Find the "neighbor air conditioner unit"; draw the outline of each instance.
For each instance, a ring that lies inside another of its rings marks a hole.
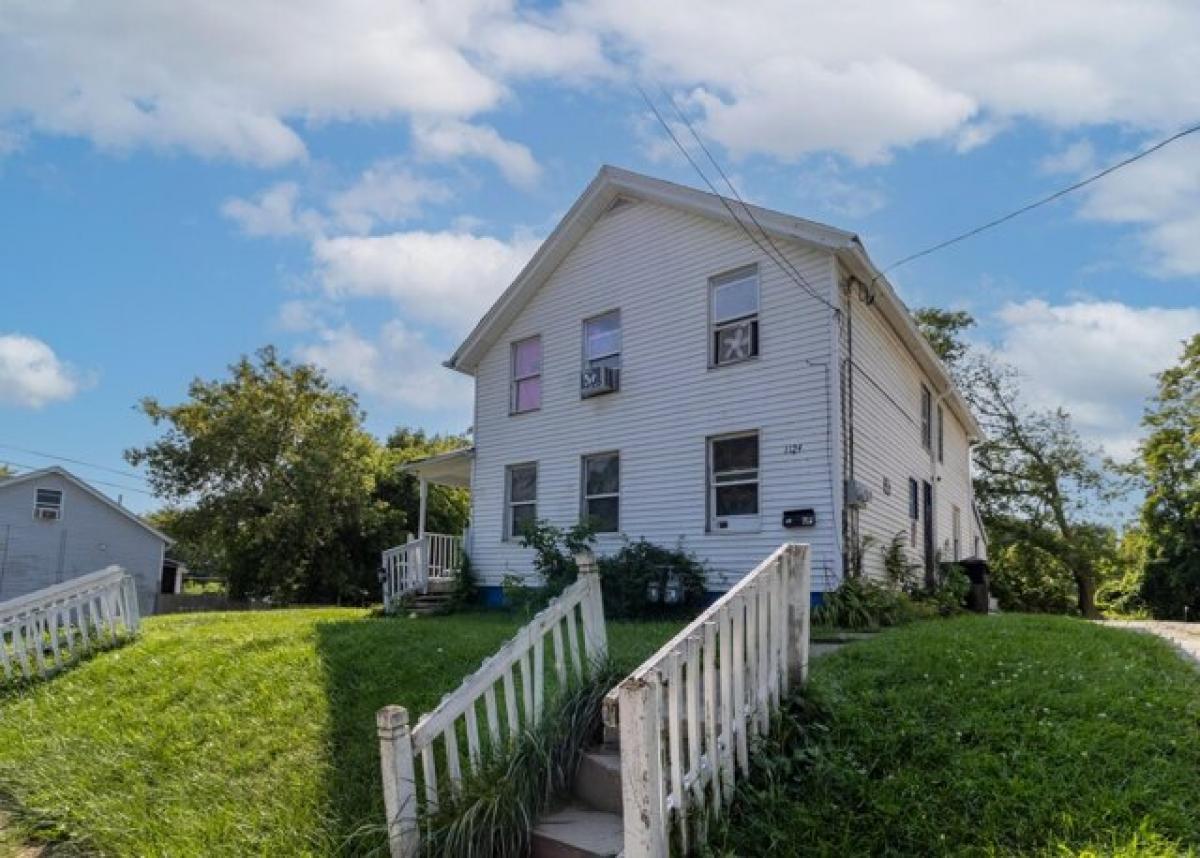
[[[618,391],[620,373],[619,369],[601,366],[584,369],[581,374],[580,388],[581,398],[585,398]]]
[[[35,518],[39,520],[58,520],[60,517],[60,512],[57,508],[42,507],[35,509]]]
[[[872,492],[865,484],[857,480],[847,480],[845,484],[845,501],[847,506],[851,508],[858,508],[866,505],[872,498]]]

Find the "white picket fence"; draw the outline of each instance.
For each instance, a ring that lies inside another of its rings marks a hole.
[[[625,858],[667,858],[673,834],[685,855],[703,834],[700,827],[706,814],[718,815],[731,798],[736,779],[749,773],[751,739],[768,731],[771,719],[791,686],[807,679],[810,614],[811,566],[808,545],[790,544],[779,548],[612,691],[605,699],[605,728],[619,730],[623,800]]]
[[[382,551],[381,562],[383,573],[383,602],[386,609],[391,610],[397,601],[405,595],[427,593],[430,581],[450,581],[461,568],[463,560],[463,540],[460,536],[432,533],[428,533],[421,537],[409,539],[405,544]]]
[[[433,811],[446,790],[455,790],[462,781],[464,768],[476,772],[486,752],[516,738],[521,730],[538,722],[545,706],[547,678],[547,641],[550,645],[553,674],[560,689],[585,675],[592,665],[606,658],[607,642],[599,576],[586,573],[563,592],[458,687],[410,729],[408,711],[402,706],[386,706],[377,713],[385,803],[391,851],[394,858],[410,858],[419,852],[421,837],[417,821],[419,811]],[[440,740],[445,755],[439,773],[435,743]],[[460,750],[460,721],[466,741],[465,760]],[[482,703],[484,721],[481,730],[480,707]]]
[[[7,681],[17,675],[30,679],[36,674],[44,677],[95,648],[138,633],[139,616],[135,581],[120,566],[110,567],[34,592],[0,604],[0,663]]]

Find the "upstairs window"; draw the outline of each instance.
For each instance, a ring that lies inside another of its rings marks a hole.
[[[620,463],[619,452],[607,453],[585,456],[583,460],[582,491],[582,518],[598,533],[615,533],[620,531],[619,515],[620,499]]]
[[[619,311],[613,311],[584,321],[584,369],[606,367],[616,369],[620,369],[622,341],[621,321]]]
[[[514,343],[512,347],[512,377],[511,406],[512,413],[520,413],[538,410],[541,404],[542,384],[542,346],[540,336],[535,336]]]
[[[932,398],[930,390],[922,384],[921,389],[920,421],[921,441],[924,448],[928,450],[932,450]]]
[[[757,431],[709,439],[709,492],[710,530],[740,531],[757,529],[759,522],[759,437]]]
[[[711,322],[710,345],[710,365],[719,366],[743,361],[759,356],[759,282],[757,266],[751,266],[710,279],[710,314]]]
[[[509,466],[506,470],[506,516],[505,539],[517,539],[525,533],[525,528],[537,521],[537,463],[526,463]]]
[[[44,520],[59,520],[62,516],[63,494],[62,490],[38,488],[35,493],[34,515],[35,519]]]

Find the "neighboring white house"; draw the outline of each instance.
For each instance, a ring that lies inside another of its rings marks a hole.
[[[171,540],[127,509],[61,467],[55,466],[0,480],[0,602],[116,564],[121,566],[136,580],[140,611],[145,614],[153,613],[163,583],[164,553]],[[169,583],[173,588],[177,580],[172,570]]]
[[[730,206],[758,242],[754,242],[718,196],[611,167],[604,167],[508,289],[446,364],[475,378],[474,448],[410,465],[423,482],[471,486],[471,524],[466,548],[482,585],[497,586],[505,575],[529,573],[532,557],[515,536],[523,522],[537,517],[565,527],[588,515],[602,524],[599,551],[612,551],[628,537],[670,546],[680,542],[709,565],[711,589],[724,590],[785,540],[811,543],[815,589],[835,588],[858,545],[864,545],[863,566],[875,577],[883,574],[883,549],[899,533],[914,563],[985,554],[970,483],[969,446],[981,433],[966,404],[909,314],[854,234],[753,206],[755,225],[736,201]],[[773,260],[759,224],[783,254],[794,277]]]

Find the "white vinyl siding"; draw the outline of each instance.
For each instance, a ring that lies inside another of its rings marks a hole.
[[[832,313],[768,261],[737,226],[639,200],[601,217],[584,235],[481,360],[477,370],[474,481],[472,488],[472,561],[482,585],[497,585],[506,574],[532,574],[532,552],[502,538],[506,465],[536,460],[539,466],[538,516],[564,528],[580,519],[580,457],[600,451],[620,450],[620,535],[601,535],[596,549],[602,553],[619,549],[627,537],[670,547],[680,543],[708,565],[710,589],[724,590],[785,541],[809,542],[813,547],[814,586],[819,590],[835,582],[841,566],[830,458],[836,454],[836,369],[831,370]],[[734,538],[707,530],[706,438],[757,427],[760,441],[759,530]],[[788,335],[766,341],[758,359],[710,370],[709,292],[713,275],[757,265],[760,316]],[[621,309],[621,395],[580,399],[581,321]],[[508,417],[509,343],[540,333],[544,357],[541,410],[514,421]],[[826,300],[834,300],[833,255],[793,242],[776,240],[806,279]],[[794,508],[815,509],[815,528],[783,529],[782,512]],[[785,452],[799,443],[800,453]]]
[[[0,480],[0,603],[114,564],[124,567],[136,581],[140,609],[145,615],[154,612],[160,581],[164,540],[59,474],[51,474],[42,478],[8,485]],[[35,520],[30,508],[40,500],[50,503],[55,494],[64,513],[61,519]]]
[[[859,533],[875,541],[864,554],[864,568],[872,578],[884,578],[883,551],[898,533],[909,550],[910,562],[922,563],[924,514],[922,510],[921,483],[931,483],[934,493],[934,547],[949,559],[953,550],[952,505],[968,511],[971,507],[970,456],[965,427],[943,399],[942,426],[943,461],[938,463],[933,440],[935,427],[930,420],[930,447],[923,444],[922,403],[928,390],[930,418],[934,417],[933,400],[940,394],[876,307],[865,306],[857,297],[847,311],[852,315],[854,361],[862,370],[855,370],[854,395],[855,477],[872,489],[874,497],[859,513]],[[972,516],[968,516],[962,544],[973,545],[976,531]],[[917,518],[910,518],[911,479],[917,487]],[[889,495],[881,490],[886,478],[893,488]],[[843,326],[842,347],[845,356],[845,331]],[[868,373],[875,383],[865,380]]]

